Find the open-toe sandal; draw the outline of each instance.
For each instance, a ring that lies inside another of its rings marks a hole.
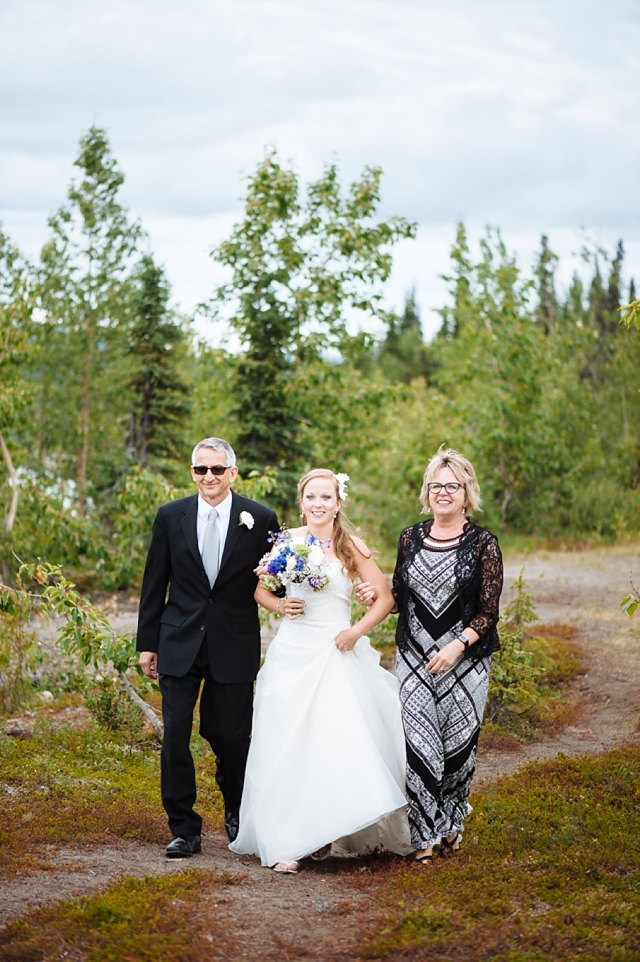
[[[425,865],[429,864],[433,862],[433,854],[424,854],[420,856],[415,855],[414,862],[415,862],[421,865]]]
[[[298,861],[293,861],[291,862],[281,862],[275,864],[273,869],[274,871],[280,874],[297,874],[299,866]]]
[[[460,833],[456,833],[456,835],[450,840],[445,837],[441,839],[442,853],[444,856],[455,855],[460,849],[462,840],[462,836]]]
[[[322,861],[326,859],[330,855],[332,847],[332,843],[328,843],[319,849],[311,854],[311,859],[315,861]]]

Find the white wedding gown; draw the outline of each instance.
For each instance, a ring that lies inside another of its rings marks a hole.
[[[365,853],[381,848],[404,855],[412,851],[405,807],[405,744],[395,677],[379,666],[379,656],[364,636],[350,652],[340,652],[335,645],[336,634],[349,626],[352,584],[337,560],[329,559],[332,581],[317,593],[305,586],[303,593],[307,608],[298,620],[283,619],[257,680],[253,734],[248,759],[236,841],[229,846],[234,853],[258,855],[265,866],[300,859],[331,842],[333,854]]]

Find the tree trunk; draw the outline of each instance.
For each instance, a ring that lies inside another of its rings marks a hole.
[[[149,376],[147,376],[144,387],[143,396],[143,408],[141,421],[140,444],[140,468],[145,469],[147,465],[147,454],[150,426],[151,387]]]
[[[0,432],[0,445],[11,483],[12,489],[12,495],[9,510],[4,520],[4,526],[7,534],[11,534],[17,514],[19,492],[16,474],[12,459],[3,435]],[[2,564],[2,582],[8,584],[11,574],[11,566],[9,560],[5,560]]]
[[[90,353],[88,353],[85,360],[86,367],[83,381],[79,431],[81,439],[81,446],[78,460],[77,483],[78,511],[81,517],[84,513],[86,498],[86,482],[89,442],[90,387],[91,383],[90,368],[91,362]]]
[[[19,492],[16,474],[12,459],[3,435],[0,432],[0,449],[2,452],[9,476],[12,488],[12,495],[9,510],[4,520],[5,531],[11,534],[17,514]]]

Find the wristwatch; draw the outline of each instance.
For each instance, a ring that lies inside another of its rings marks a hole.
[[[462,633],[457,636],[458,640],[459,640],[463,643],[465,650],[469,647],[470,641],[470,639],[463,633]]]

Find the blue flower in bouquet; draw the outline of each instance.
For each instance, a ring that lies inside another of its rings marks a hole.
[[[263,557],[260,564],[267,569],[263,583],[266,588],[273,591],[290,584],[306,584],[314,591],[320,590],[330,581],[329,568],[320,541],[311,535],[293,537],[286,529],[278,535],[272,551]]]

